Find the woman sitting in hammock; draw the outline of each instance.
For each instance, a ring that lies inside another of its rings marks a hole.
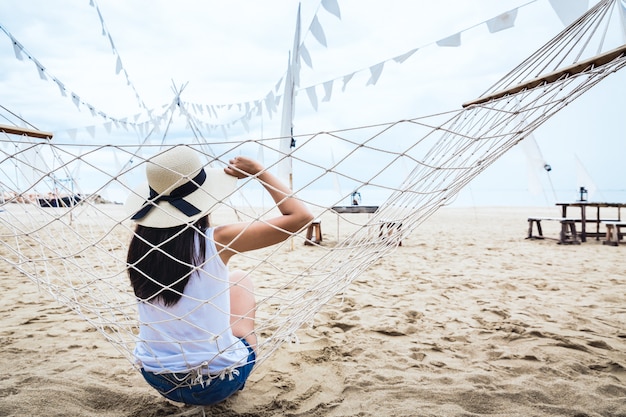
[[[291,191],[257,162],[249,158],[237,156],[226,169],[204,169],[196,152],[187,146],[175,146],[151,159],[146,168],[148,183],[131,194],[126,204],[137,226],[128,250],[128,274],[138,302],[140,330],[134,353],[146,381],[168,399],[188,404],[209,405],[222,401],[243,388],[255,362],[257,338],[254,332],[255,302],[251,278],[242,271],[229,272],[227,265],[233,255],[269,246],[283,241],[306,226],[314,218],[305,205],[291,195]],[[229,224],[213,227],[209,224],[209,213],[217,204],[233,192],[237,178],[257,177],[275,202],[282,215],[268,220]]]

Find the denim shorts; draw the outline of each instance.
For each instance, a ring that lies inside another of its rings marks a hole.
[[[184,374],[157,374],[147,371],[142,368],[141,372],[145,380],[162,395],[170,400],[191,405],[210,405],[218,403],[224,400],[244,388],[245,383],[253,368],[256,358],[255,352],[245,340],[240,339],[248,349],[248,362],[243,366],[236,368],[236,372],[222,378],[208,375],[203,377],[204,383],[190,384],[186,382],[179,382],[184,378]]]

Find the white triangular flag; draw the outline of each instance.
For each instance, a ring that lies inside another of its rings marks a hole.
[[[315,86],[312,86],[305,89],[308,96],[312,106],[317,112],[318,106],[317,97],[316,93]]]
[[[318,42],[325,47],[327,47],[327,44],[324,32],[322,27],[318,20],[317,16],[314,16],[313,20],[311,23],[310,30],[313,35]]]
[[[394,58],[393,58],[395,62],[402,64],[405,61],[411,56],[419,49],[417,48],[415,48],[405,53]]]
[[[116,75],[119,74],[122,69],[122,64],[120,56],[118,54],[116,64]]]
[[[330,101],[332,93],[333,84],[333,80],[332,80],[325,82],[323,85],[325,93],[325,95],[323,99],[322,100],[323,102],[327,102]]]
[[[311,68],[312,68],[312,61],[309,53],[306,47],[303,42],[299,49],[300,56],[305,63]]]
[[[370,69],[371,76],[366,85],[375,85],[377,82],[383,70],[385,62],[384,61],[368,68]]]
[[[245,117],[241,117],[243,118],[239,119],[240,122],[243,126],[247,133],[251,132],[250,131],[249,126]]]
[[[80,102],[80,98],[74,93],[72,93],[71,96],[71,98],[76,107],[80,110],[80,105],[79,107]]]
[[[14,52],[17,60],[23,61],[23,57],[22,57],[21,53],[23,50],[21,46],[18,42],[14,40],[13,42]]]
[[[486,22],[489,32],[493,33],[513,27],[517,16],[518,9],[516,9],[509,11],[489,20]]]
[[[348,83],[353,77],[355,73],[350,73],[352,74],[346,75],[343,78],[343,82],[342,91],[345,91],[345,89]]]
[[[68,135],[72,140],[76,140],[77,129],[69,129],[66,131]]]
[[[336,0],[322,0],[322,5],[327,11],[335,16],[339,19],[341,19],[341,15],[339,6]]]
[[[65,97],[67,96],[66,94],[64,85],[57,79],[54,79],[54,82],[58,85],[61,95]]]
[[[460,32],[440,40],[435,43],[439,46],[448,47],[457,47],[461,45],[461,34]]]
[[[279,81],[277,82],[275,86],[274,91],[278,92],[279,91],[281,86],[284,79],[284,77],[281,77]],[[241,111],[241,104],[239,104],[239,111]]]
[[[47,80],[47,78],[45,74],[45,68],[39,64],[37,61],[36,64],[40,78],[43,80]]]
[[[265,105],[267,109],[269,117],[271,120],[273,112],[277,109],[275,109],[275,100],[274,95],[272,91],[270,91],[270,92],[266,97],[264,101],[265,101]]]

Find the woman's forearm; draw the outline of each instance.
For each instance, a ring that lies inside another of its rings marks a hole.
[[[294,197],[292,190],[281,181],[278,178],[268,171],[262,171],[257,177],[260,182],[261,182],[276,204],[282,214],[287,215],[302,210],[307,210],[303,203]]]

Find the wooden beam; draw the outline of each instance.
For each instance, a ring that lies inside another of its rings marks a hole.
[[[521,91],[534,88],[543,84],[548,84],[556,81],[565,75],[571,76],[582,72],[591,67],[598,67],[606,64],[618,58],[626,56],[626,43],[624,45],[604,53],[563,68],[539,77],[530,80],[504,90],[499,91],[477,99],[473,101],[467,102],[462,105],[465,108],[473,105],[485,103],[489,101],[501,98],[505,96],[515,94]]]
[[[0,124],[0,132],[3,132],[7,134],[22,135],[37,138],[46,139],[50,139],[53,137],[53,133],[47,132],[31,129],[13,126],[4,125]]]

